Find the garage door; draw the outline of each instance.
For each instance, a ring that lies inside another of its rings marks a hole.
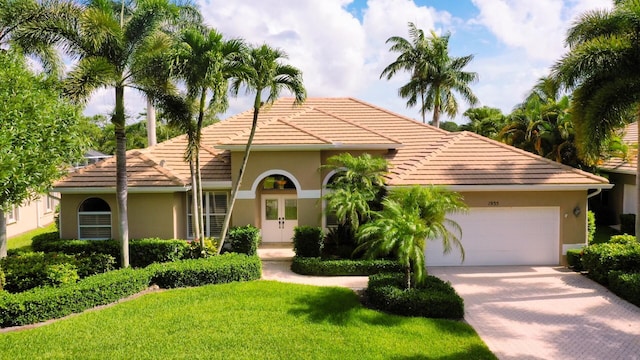
[[[461,265],[460,252],[455,247],[448,255],[443,255],[443,249],[441,241],[428,241],[426,245],[426,260],[427,266],[467,266],[490,265],[559,265],[559,207],[513,207],[511,208],[471,208],[467,214],[454,214],[449,217],[462,227],[462,242],[465,252],[465,260]]]

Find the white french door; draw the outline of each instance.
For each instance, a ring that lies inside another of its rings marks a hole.
[[[298,224],[298,216],[297,195],[287,195],[269,194],[262,196],[261,200],[262,224],[262,242],[291,242],[293,237],[294,229]]]

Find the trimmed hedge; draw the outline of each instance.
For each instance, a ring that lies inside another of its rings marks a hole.
[[[584,269],[583,265],[582,264],[582,256],[584,249],[568,249],[566,254],[567,258],[567,263],[569,267],[575,271],[583,271]]]
[[[291,270],[298,274],[305,275],[328,276],[350,276],[348,275],[363,276],[387,272],[403,272],[403,267],[397,261],[387,260],[323,260],[317,257],[304,257],[294,256],[291,266]]]
[[[88,277],[76,283],[58,287],[43,287],[16,294],[0,291],[0,327],[25,325],[62,317],[97,306],[112,303],[145,290],[151,284],[155,283],[161,287],[172,288],[184,286],[193,286],[259,279],[261,275],[260,258],[231,253],[214,257],[194,260],[184,260],[172,263],[156,264],[144,269],[123,269]]]
[[[4,270],[5,274],[5,282],[4,290],[12,293],[16,293],[26,291],[30,289],[42,286],[58,286],[63,284],[74,283],[79,279],[78,270],[75,257],[70,255],[54,253],[32,252],[14,256],[8,256],[0,261],[1,266]]]
[[[614,235],[610,237],[609,243],[622,244],[631,244],[638,243],[638,238],[634,235],[622,234],[624,235]]]
[[[630,302],[640,307],[640,273],[628,273],[617,271],[610,272],[608,277],[609,287],[613,292]]]
[[[184,260],[176,262],[159,264],[155,264],[147,268],[152,274],[152,282],[163,288],[191,287],[211,284],[226,283],[236,281],[244,281],[260,279],[261,275],[261,260],[256,256],[249,256],[244,254],[228,253],[223,255],[194,260]]]
[[[387,273],[370,276],[366,292],[367,304],[375,309],[398,315],[434,318],[463,319],[464,315],[464,303],[462,298],[456,293],[451,284],[433,276],[427,276],[424,285],[408,290],[404,290],[404,273]]]
[[[30,324],[66,316],[70,314],[80,312],[96,306],[108,304],[137,293],[147,288],[149,284],[149,272],[144,270],[122,269],[86,278],[77,283],[59,287],[43,287],[16,294],[11,294],[4,292],[0,293],[0,327],[16,326]]]
[[[252,256],[256,255],[257,253],[258,246],[261,240],[260,229],[257,228],[251,225],[247,225],[242,227],[234,227],[229,230],[228,236],[232,251],[238,253],[246,254]]]
[[[636,272],[640,267],[640,243],[636,242],[630,242],[628,243],[605,243],[592,245],[585,248],[582,258],[582,263],[589,276],[596,281],[604,285],[607,285],[610,272],[616,270],[626,272]]]
[[[144,267],[156,262],[176,261],[184,258],[190,256],[190,244],[183,240],[167,240],[156,238],[148,238],[146,239],[134,239],[129,242],[130,256],[130,265],[134,267]],[[56,231],[35,236],[32,241],[32,248],[34,251],[49,252],[59,252],[72,255],[79,254],[88,254],[97,253],[112,255],[120,265],[120,243],[116,240],[60,240]]]
[[[294,229],[294,235],[293,239],[295,256],[304,257],[319,257],[321,256],[324,243],[324,235],[322,229],[318,227],[304,226],[296,226]]]

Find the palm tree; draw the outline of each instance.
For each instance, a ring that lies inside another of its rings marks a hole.
[[[119,2],[108,0],[90,0],[85,4],[72,6],[65,21],[53,21],[42,24],[43,30],[39,36],[46,39],[49,43],[60,45],[63,50],[79,59],[64,81],[64,91],[73,101],[84,102],[97,88],[114,87],[115,108],[111,118],[114,128],[116,143],[116,190],[119,230],[118,238],[121,242],[122,267],[129,267],[127,191],[124,89],[128,87],[142,89],[136,86],[144,71],[133,66],[135,59],[143,55],[140,50],[143,44],[169,20],[178,18],[181,12],[181,7],[167,0],[138,0],[130,2]]]
[[[407,289],[411,289],[411,273],[413,272],[416,285],[420,285],[426,277],[425,254],[426,240],[442,240],[446,254],[455,246],[460,250],[462,260],[464,260],[464,250],[460,242],[461,230],[456,222],[447,218],[448,214],[467,210],[460,194],[440,188],[415,186],[411,188],[392,189],[383,202],[383,210],[375,214],[376,219],[362,226],[358,232],[358,237],[361,244],[355,251],[365,250],[365,256],[372,258],[393,254],[406,269],[405,276]]]
[[[465,111],[463,115],[469,119],[469,123],[464,124],[459,127],[459,131],[470,131],[492,139],[496,139],[501,130],[506,124],[506,116],[502,113],[500,109],[483,106],[484,107],[472,108]]]
[[[441,114],[445,113],[453,118],[458,113],[458,103],[454,95],[454,91],[460,95],[472,106],[478,103],[478,99],[468,86],[478,80],[478,73],[462,71],[473,59],[473,55],[458,57],[450,57],[448,47],[450,33],[440,37],[432,30],[430,38],[425,38],[423,31],[416,28],[413,23],[409,23],[409,32],[411,41],[396,36],[388,39],[387,43],[394,43],[389,50],[400,53],[397,59],[383,70],[381,77],[386,75],[388,80],[399,70],[409,71],[411,75],[410,81],[399,89],[400,97],[408,98],[407,106],[414,106],[417,102],[417,97],[421,98],[421,111],[424,123],[426,110],[433,110],[432,125],[439,127]]]
[[[355,157],[348,153],[344,153],[327,158],[327,164],[320,168],[336,172],[332,180],[327,186],[331,191],[323,197],[327,202],[327,212],[335,215],[339,223],[348,227],[347,231],[353,235],[361,224],[369,219],[372,211],[371,206],[376,202],[380,202],[384,194],[384,176],[387,172],[388,164],[384,158],[374,157],[369,154],[365,154]]]
[[[260,109],[266,104],[272,104],[279,96],[283,89],[289,90],[294,96],[296,105],[302,104],[306,98],[306,91],[303,84],[302,74],[300,70],[290,65],[283,64],[282,60],[287,59],[286,53],[281,50],[272,48],[264,43],[263,45],[250,49],[242,65],[232,81],[231,90],[233,94],[237,95],[241,87],[245,88],[247,92],[255,92],[252,125],[248,141],[246,145],[242,163],[232,191],[230,204],[223,225],[217,253],[221,252],[229,226],[231,215],[243,177],[246,167],[257,125]],[[265,91],[269,93],[263,104],[262,96]]]
[[[185,101],[177,108],[184,112],[176,113],[170,110],[172,123],[176,124],[187,133],[188,141],[185,158],[189,163],[192,177],[194,236],[204,247],[204,221],[201,225],[199,220],[203,218],[202,190],[201,181],[200,163],[201,131],[207,110],[217,113],[225,111],[228,105],[227,98],[228,80],[233,76],[237,76],[241,68],[241,61],[247,49],[241,40],[233,40],[225,41],[220,33],[213,29],[191,27],[183,30],[180,35],[174,51],[169,60],[172,65],[171,72],[177,81],[184,83],[187,93],[182,97],[172,97],[170,101]],[[161,51],[158,55],[162,58],[166,53]],[[175,106],[175,102],[169,102],[168,106]],[[190,109],[185,113],[185,108]]]

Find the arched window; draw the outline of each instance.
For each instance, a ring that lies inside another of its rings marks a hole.
[[[107,202],[99,198],[94,197],[85,200],[80,206],[78,212],[78,230],[79,239],[85,239],[102,240],[112,238],[111,233],[111,210]]]
[[[266,177],[263,181],[263,190],[269,190],[274,189],[279,190],[296,189],[294,182],[285,175],[276,174],[272,175]]]

